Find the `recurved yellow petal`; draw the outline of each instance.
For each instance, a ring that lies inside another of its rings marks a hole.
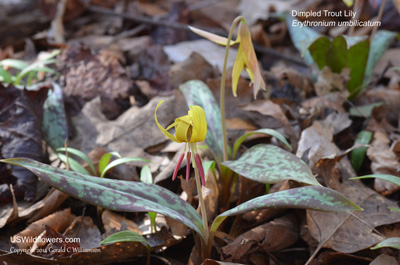
[[[241,42],[240,43],[240,47],[242,50],[242,55],[244,62],[246,70],[247,71],[252,82],[254,83],[253,88],[255,98],[260,88],[265,90],[266,86],[261,74],[257,59],[251,39],[250,30],[248,24],[241,22],[239,26],[239,34]]]
[[[177,139],[182,142],[188,142],[191,134],[189,131],[191,130],[192,122],[188,115],[186,115],[176,119],[174,124],[176,124],[175,127],[175,134]]]
[[[179,143],[183,141],[179,141],[175,136],[170,133],[162,126],[161,125],[158,121],[156,113],[159,106],[166,100],[161,100],[158,104],[155,110],[154,118],[155,118],[156,123],[158,127],[164,135],[165,135],[171,140]]]
[[[190,142],[200,142],[205,140],[207,133],[207,123],[205,113],[203,109],[199,106],[191,106],[189,111],[188,114],[189,117],[192,122],[192,129]]]
[[[237,95],[237,91],[238,81],[240,77],[242,71],[245,65],[245,62],[243,58],[243,52],[240,44],[238,51],[237,56],[235,60],[234,66],[232,72],[232,91],[234,96],[236,97]]]
[[[226,46],[228,42],[228,39],[224,37],[208,32],[194,27],[188,26],[190,30],[199,35],[215,43]],[[238,36],[238,38],[235,41],[231,40],[230,45],[231,46],[234,44],[238,43],[240,41]]]

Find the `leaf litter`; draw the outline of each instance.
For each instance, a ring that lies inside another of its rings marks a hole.
[[[218,102],[224,48],[196,37],[184,29],[189,23],[197,27],[211,28],[216,32],[228,30],[231,22],[238,13],[244,15],[251,26],[253,38],[263,49],[256,48],[268,92],[259,92],[257,100],[253,99],[247,75],[243,73],[239,80],[238,98],[226,93],[229,142],[234,143],[242,134],[265,128],[276,129],[288,139],[298,160],[304,160],[320,183],[341,193],[363,208],[363,212],[328,213],[309,210],[277,209],[255,210],[227,220],[217,232],[215,253],[204,264],[360,264],[395,264],[399,257],[399,251],[385,248],[379,252],[368,249],[387,237],[400,237],[400,215],[387,207],[398,208],[399,187],[382,180],[348,180],[357,176],[347,157],[359,131],[366,130],[374,134],[359,174],[390,174],[399,177],[400,147],[398,41],[379,32],[376,38],[384,42],[375,53],[376,68],[366,65],[367,88],[350,102],[347,87],[351,74],[348,68],[337,69],[326,66],[318,70],[293,61],[302,60],[293,48],[301,49],[305,39],[320,34],[305,29],[301,31],[278,20],[276,13],[294,10],[293,2],[266,1],[181,1],[131,1],[124,5],[119,1],[93,1],[88,7],[79,1],[68,1],[63,19],[54,13],[61,1],[41,7],[55,32],[46,34],[57,42],[65,38],[65,44],[48,42],[46,37],[38,35],[10,35],[9,40],[0,42],[0,58],[27,58],[44,49],[62,48],[62,52],[54,66],[60,75],[46,75],[47,84],[33,91],[1,83],[1,159],[21,156],[59,165],[53,150],[66,144],[87,153],[97,169],[101,155],[114,150],[123,156],[135,156],[149,159],[153,182],[175,192],[196,209],[198,201],[193,182],[169,181],[183,148],[170,144],[157,128],[153,118],[155,107],[160,100],[166,100],[162,112],[157,113],[162,124],[169,124],[187,111],[187,105],[181,91],[195,78],[208,86]],[[104,264],[133,260],[138,264],[146,264],[147,248],[138,242],[124,242],[100,246],[100,242],[107,236],[119,231],[130,230],[144,235],[150,246],[153,264],[201,264],[201,243],[184,224],[157,215],[158,232],[147,234],[142,225],[148,218],[146,213],[119,213],[91,206],[39,183],[34,175],[24,169],[1,164],[0,208],[1,260],[8,263],[53,264]],[[266,186],[238,175],[229,201],[221,201],[220,176],[210,170],[206,175],[206,205],[210,222],[228,205],[243,203],[266,193]],[[138,181],[141,162],[118,166],[107,174],[107,178]],[[12,244],[5,235],[60,239],[62,244]],[[260,144],[280,145],[274,137],[262,137],[254,135],[246,140],[239,150],[240,154]],[[297,3],[299,9],[345,10],[345,5],[334,6],[327,1],[320,1],[320,7],[312,1]],[[213,154],[221,151],[217,145],[203,143],[200,153],[204,160],[214,160]],[[73,255],[40,253],[51,248],[60,250],[64,247],[84,248],[93,252],[76,251]],[[293,180],[271,184],[270,193],[297,187]],[[328,36],[337,37],[338,27],[322,29]],[[305,58],[307,65],[321,60],[307,52]],[[227,67],[233,66],[236,51],[230,50]],[[30,251],[16,254],[9,250],[11,246]],[[67,244],[65,238],[80,238],[79,244]],[[23,38],[30,38],[31,46],[23,50]],[[185,161],[177,175],[184,175]],[[227,88],[231,86],[231,76],[227,75]],[[367,112],[362,111],[364,106],[371,106]],[[363,16],[373,17],[363,10]],[[5,30],[0,26],[0,37]]]

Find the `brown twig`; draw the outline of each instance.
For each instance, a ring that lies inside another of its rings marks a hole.
[[[356,12],[356,17],[352,17],[351,20],[352,21],[356,20],[356,18],[357,20],[361,12],[362,7],[358,8],[359,2],[359,0],[355,0],[354,4],[353,5],[353,12]],[[354,33],[355,26],[354,25],[350,27],[349,32],[349,36],[352,36]],[[363,3],[362,1],[361,3]],[[357,12],[358,11],[360,12]]]
[[[383,13],[384,7],[386,3],[386,0],[382,0],[379,11],[377,19],[377,21],[381,21],[381,20]],[[378,27],[378,23],[376,23],[373,28],[372,32],[370,36],[370,42],[372,42],[377,31]]]

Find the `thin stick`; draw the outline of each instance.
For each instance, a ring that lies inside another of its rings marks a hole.
[[[355,0],[353,7],[353,12],[357,12],[355,13],[358,14],[357,9],[359,8],[357,8],[359,4],[359,0]],[[351,26],[349,30],[349,36],[352,36],[354,33],[355,26]],[[357,17],[359,16],[357,14],[356,17],[352,17],[351,20],[352,21],[354,21],[356,18]],[[360,10],[361,12],[361,9]]]
[[[381,21],[381,20],[383,13],[384,7],[386,3],[386,0],[382,0],[379,11],[377,19],[377,21]],[[375,24],[370,37],[370,42],[372,42],[377,31],[378,27],[378,23]]]
[[[228,57],[230,45],[233,33],[234,28],[236,27],[237,23],[244,19],[242,16],[238,16],[233,22],[230,30],[226,47],[223,69],[221,80],[220,93],[220,99],[221,121],[222,130],[223,144],[223,148],[224,148],[223,152],[224,154],[223,161],[227,161],[228,159],[228,147],[226,131],[225,110],[225,90],[226,76],[226,72]]]

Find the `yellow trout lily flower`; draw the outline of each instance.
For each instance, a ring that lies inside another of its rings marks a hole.
[[[261,74],[257,59],[251,39],[250,30],[248,24],[241,19],[239,26],[238,32],[238,36],[236,40],[230,42],[230,46],[234,44],[239,43],[238,53],[235,61],[232,73],[232,91],[235,97],[237,96],[237,87],[239,78],[242,71],[244,68],[246,70],[251,80],[254,85],[253,87],[254,99],[260,89],[266,90],[266,85],[261,75]],[[195,33],[209,40],[218,44],[226,46],[228,42],[228,39],[209,32],[205,31],[189,26],[190,29]]]
[[[178,118],[170,125],[165,129],[158,121],[156,113],[158,108],[165,101],[163,100],[158,103],[158,104],[155,110],[154,118],[158,127],[164,135],[165,135],[171,140],[178,143],[187,142],[189,147],[187,153],[187,161],[186,180],[188,180],[190,171],[191,149],[195,152],[194,160],[199,171],[200,176],[203,184],[205,186],[204,172],[200,156],[197,152],[195,143],[204,141],[206,137],[207,133],[207,123],[204,110],[199,106],[191,106],[188,112],[188,115],[185,115]],[[184,158],[184,154],[182,154],[179,159],[173,175],[173,180],[175,179],[180,166]],[[174,127],[175,129],[175,135],[174,135],[167,131]]]

